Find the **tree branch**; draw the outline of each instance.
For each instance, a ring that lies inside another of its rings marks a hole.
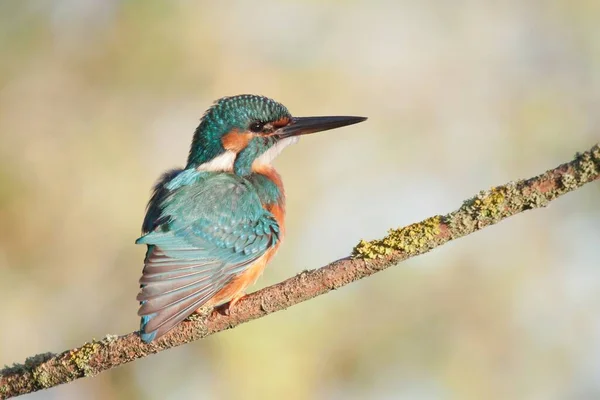
[[[556,198],[600,177],[600,143],[570,161],[531,179],[512,182],[484,191],[465,201],[459,209],[444,216],[435,216],[400,229],[391,231],[385,238],[369,242],[362,241],[355,247],[352,257],[342,259],[316,270],[305,271],[287,280],[248,295],[239,301],[228,316],[208,311],[204,315],[196,316],[180,324],[169,333],[150,345],[141,342],[136,332],[121,336],[106,336],[103,340],[89,342],[80,347],[57,354],[50,353],[40,354],[29,358],[22,364],[17,364],[0,370],[0,400],[52,387],[84,377],[92,376],[109,369],[170,348],[194,341],[289,307],[371,275],[396,264],[400,261],[425,253],[449,241],[472,233],[523,211],[543,207]]]

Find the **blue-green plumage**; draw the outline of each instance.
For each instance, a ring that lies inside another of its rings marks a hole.
[[[148,245],[139,294],[141,323],[140,336],[146,343],[161,336],[204,304],[236,296],[257,277],[256,264],[262,269],[282,239],[284,196],[279,177],[269,163],[286,145],[295,142],[297,135],[343,126],[365,120],[357,117],[327,117],[293,118],[283,105],[261,96],[243,95],[220,99],[204,116],[195,132],[186,168],[166,172],[156,185],[142,226],[143,234],[135,243]]]
[[[221,140],[223,135],[234,130],[243,131],[248,130],[251,122],[269,122],[292,117],[285,106],[271,99],[262,96],[250,95],[240,95],[220,99],[206,112],[195,132],[188,158],[187,168],[194,168],[219,156],[224,150]],[[262,147],[262,151],[266,150],[272,143],[268,146],[260,146],[255,142],[253,152]],[[250,158],[248,153],[246,159]]]
[[[144,275],[140,281],[142,289],[140,314],[149,316],[142,322],[143,340],[152,340],[157,333],[162,334],[189,315],[225,285],[229,279],[241,272],[279,241],[279,226],[273,215],[264,208],[262,201],[277,202],[278,193],[274,191],[267,193],[255,186],[252,181],[261,182],[261,178],[247,178],[228,173],[208,172],[199,172],[195,170],[184,170],[172,177],[161,189],[167,191],[148,209],[154,209],[161,224],[139,239],[136,243],[149,245]],[[174,308],[162,318],[156,313],[169,307]]]

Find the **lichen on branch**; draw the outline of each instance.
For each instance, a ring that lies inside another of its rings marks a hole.
[[[149,355],[193,341],[284,309],[346,285],[394,265],[403,260],[429,251],[449,241],[469,234],[521,212],[546,206],[551,200],[600,178],[600,144],[587,151],[576,155],[575,159],[533,178],[512,182],[483,191],[465,201],[457,210],[442,216],[438,215],[399,229],[392,229],[386,237],[371,241],[361,241],[352,252],[353,257],[344,258],[318,269],[305,271],[285,281],[253,293],[241,299],[227,316],[216,312],[208,312],[185,321],[157,341],[147,344],[141,341],[137,332],[117,337],[110,335],[101,340],[94,340],[74,349],[65,351],[59,354],[45,353],[28,358],[23,364],[17,364],[0,370],[0,400],[52,387],[81,378],[95,375],[104,371]]]
[[[512,182],[483,191],[465,201],[459,209],[444,216],[435,216],[399,229],[391,229],[386,237],[370,241],[361,240],[352,252],[353,258],[370,259],[384,258],[396,253],[401,253],[410,256],[421,254],[448,241],[468,234],[521,212],[531,209],[545,207],[550,201],[591,181],[597,179],[600,173],[600,146],[597,145],[585,153],[577,154],[574,160],[558,167],[534,178]]]

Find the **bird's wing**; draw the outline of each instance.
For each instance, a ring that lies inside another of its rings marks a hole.
[[[279,226],[273,215],[263,208],[256,192],[246,181],[228,174],[197,173],[184,171],[167,182],[159,183],[148,211],[154,213],[155,224],[147,221],[145,225],[152,226],[152,231],[141,237],[136,243],[148,245],[141,282],[141,291],[137,299],[142,303],[138,313],[141,317],[141,336],[144,341],[150,341],[162,335],[203,305],[233,278],[241,273],[279,241]],[[156,195],[160,189],[162,194]]]

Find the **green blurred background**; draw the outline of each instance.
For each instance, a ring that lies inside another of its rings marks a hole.
[[[218,97],[243,93],[265,94],[284,103],[296,115],[354,114],[369,116],[367,123],[306,138],[277,159],[288,193],[288,237],[255,289],[347,255],[360,238],[377,238],[394,228],[454,209],[478,190],[536,174],[570,159],[577,150],[585,150],[600,139],[600,2],[594,0],[500,1],[250,1],[2,0],[0,12],[0,363],[9,364],[39,352],[65,350],[106,334],[123,334],[138,328],[136,297],[144,250],[135,244],[152,184],[163,170],[184,164],[193,131],[205,109]],[[33,399],[366,399],[600,399],[600,186],[595,182],[553,203],[545,210],[526,213],[338,291],[204,340],[117,368],[99,376],[29,396]]]

